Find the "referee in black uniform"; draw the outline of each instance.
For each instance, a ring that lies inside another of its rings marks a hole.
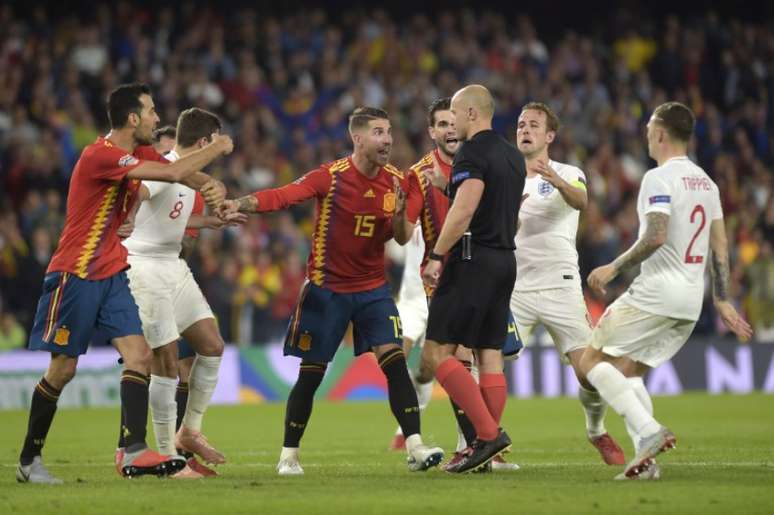
[[[496,455],[509,449],[511,441],[499,425],[507,394],[501,349],[506,339],[510,298],[516,278],[514,243],[518,214],[526,177],[525,161],[519,151],[490,128],[495,106],[490,92],[481,85],[468,85],[452,97],[451,110],[455,116],[457,136],[464,141],[455,157],[449,186],[452,204],[440,234],[423,273],[423,279],[431,286],[437,286],[431,301],[422,364],[431,368],[439,382],[458,406],[464,411],[475,427],[478,437],[472,446],[473,451],[448,472],[465,472],[482,468]],[[477,359],[481,386],[454,356],[458,344],[473,349]]]

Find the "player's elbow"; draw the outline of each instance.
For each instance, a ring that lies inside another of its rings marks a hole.
[[[667,235],[666,231],[660,231],[653,234],[651,239],[651,243],[654,250],[659,248],[666,243],[667,239]]]

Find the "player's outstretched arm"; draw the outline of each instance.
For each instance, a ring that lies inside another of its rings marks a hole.
[[[669,215],[661,212],[651,212],[646,215],[646,229],[643,235],[637,240],[633,246],[609,264],[594,269],[589,275],[587,281],[590,287],[603,294],[606,294],[605,286],[623,271],[630,269],[640,264],[651,255],[666,242],[668,234]]]
[[[218,210],[218,216],[222,218],[230,213],[240,212],[244,213],[267,212],[277,211],[316,197],[320,198],[326,195],[331,183],[331,176],[328,170],[321,168],[309,172],[294,182],[278,188],[258,191],[252,194],[236,199],[224,201],[222,205]]]
[[[220,229],[227,226],[237,226],[242,225],[247,222],[248,218],[247,214],[236,212],[227,214],[222,218],[218,216],[204,215],[191,215],[186,226],[186,229],[200,229],[204,228],[211,229]]]
[[[711,272],[714,306],[726,326],[743,341],[747,341],[752,335],[752,328],[738,313],[731,302],[729,290],[729,281],[730,273],[727,240],[723,218],[712,221],[710,228]]]
[[[407,215],[407,196],[405,191],[401,187],[399,180],[393,176],[393,190],[396,197],[395,212],[394,210],[392,221],[393,237],[399,245],[404,245],[410,240],[413,233],[415,223],[409,221]]]
[[[211,143],[200,149],[192,152],[184,157],[172,163],[163,163],[152,161],[144,161],[128,172],[127,177],[131,179],[150,180],[165,182],[182,182],[195,174],[221,155],[228,155],[233,149],[233,143],[229,135],[213,134]]]

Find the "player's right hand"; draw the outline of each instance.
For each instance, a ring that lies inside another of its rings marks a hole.
[[[729,330],[733,332],[737,336],[741,342],[747,342],[752,336],[753,332],[752,328],[747,321],[742,318],[731,303],[727,301],[715,301],[715,307],[723,322]]]
[[[424,170],[423,173],[424,177],[435,187],[442,190],[445,190],[448,184],[448,180],[444,174],[434,152],[431,155],[433,164],[433,168]]]
[[[234,146],[233,141],[229,135],[217,133],[213,133],[211,139],[212,137],[212,144],[218,145],[222,150],[223,155],[229,155],[233,150]]]

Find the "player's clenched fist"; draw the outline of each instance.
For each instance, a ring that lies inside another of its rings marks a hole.
[[[226,187],[222,182],[216,179],[211,179],[201,187],[200,191],[206,203],[216,209],[225,200],[226,194]]]
[[[229,135],[217,133],[212,133],[212,143],[221,147],[224,155],[230,154],[233,150],[233,141]]]

